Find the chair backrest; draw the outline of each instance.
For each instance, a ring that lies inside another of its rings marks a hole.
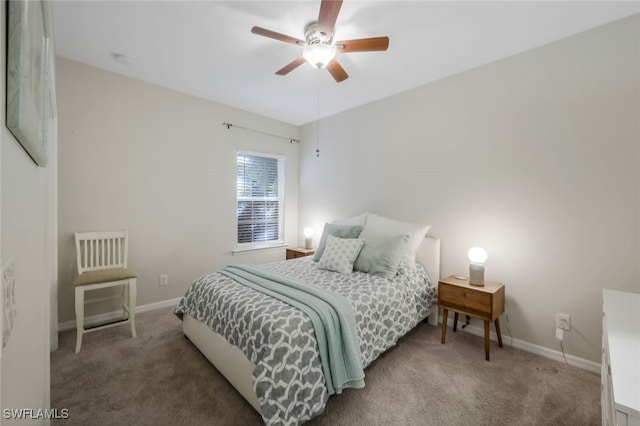
[[[89,232],[75,233],[75,237],[77,256],[78,273],[81,274],[87,271],[116,268],[127,268],[128,246],[128,231],[107,231],[105,232]]]

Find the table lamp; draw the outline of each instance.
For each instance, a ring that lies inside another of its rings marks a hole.
[[[304,248],[306,249],[310,249],[312,248],[312,244],[313,230],[311,227],[306,227],[303,231],[303,232],[305,239],[305,243]]]

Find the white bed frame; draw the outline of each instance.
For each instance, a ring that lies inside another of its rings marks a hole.
[[[224,337],[208,328],[208,326],[185,313],[183,320],[183,331],[185,335],[252,406],[257,412],[261,413],[260,405],[253,389],[252,373],[256,366],[246,356],[240,349],[228,343]],[[427,270],[435,286],[440,276],[440,239],[427,235],[417,254],[417,259]],[[438,309],[436,303],[427,313],[428,323],[436,327],[438,323]]]

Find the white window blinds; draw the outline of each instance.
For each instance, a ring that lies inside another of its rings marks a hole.
[[[265,243],[280,243],[284,241],[284,157],[248,152],[238,152],[237,157],[237,243],[244,245],[261,245]]]

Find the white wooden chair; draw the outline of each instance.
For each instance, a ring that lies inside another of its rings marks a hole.
[[[79,352],[81,347],[83,334],[114,326],[123,323],[130,323],[132,336],[136,337],[135,323],[136,289],[137,272],[127,268],[128,248],[128,231],[116,231],[112,232],[95,232],[75,233],[75,239],[77,254],[78,276],[74,282],[75,292],[75,305],[77,329],[77,339],[75,353]],[[88,328],[84,328],[84,308],[86,304],[116,299],[123,298],[123,319],[110,323]],[[117,295],[85,300],[85,292],[99,289],[122,286],[122,293]]]

